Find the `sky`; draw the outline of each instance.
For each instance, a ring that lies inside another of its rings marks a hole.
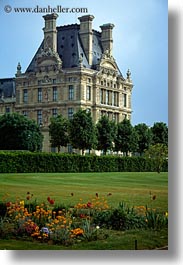
[[[14,77],[15,75],[18,62],[20,62],[22,67],[22,72],[24,72],[28,66],[39,46],[43,38],[43,33],[44,21],[42,17],[46,13],[16,13],[13,8],[23,7],[34,8],[38,7],[41,8],[62,6],[64,8],[87,8],[88,13],[58,13],[57,26],[79,23],[78,17],[87,14],[94,14],[93,29],[100,31],[100,26],[106,23],[113,23],[115,26],[113,30],[113,55],[124,77],[126,77],[126,73],[129,67],[131,73],[131,77],[134,85],[132,95],[132,125],[144,123],[151,127],[156,122],[165,122],[168,126],[168,0],[99,0],[28,0],[0,0],[0,78]]]

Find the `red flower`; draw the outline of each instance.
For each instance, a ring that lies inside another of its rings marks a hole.
[[[92,203],[90,202],[88,202],[87,205],[88,208],[91,208],[92,207]]]
[[[84,214],[80,214],[80,218],[85,218],[85,215]]]
[[[7,202],[6,205],[6,207],[10,207],[11,206],[11,202]]]
[[[51,198],[50,200],[50,197],[47,197],[48,202],[50,202]]]
[[[54,200],[52,199],[50,199],[49,202],[52,206],[54,204]]]

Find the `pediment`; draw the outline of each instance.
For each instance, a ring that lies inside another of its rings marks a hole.
[[[117,70],[117,66],[116,66],[115,62],[113,62],[110,60],[103,60],[100,65],[101,67],[110,69],[115,70]]]
[[[56,59],[54,58],[47,58],[41,57],[43,58],[39,58],[37,61],[37,63],[40,65],[38,66],[43,66],[52,65],[56,63]]]
[[[40,66],[52,65],[57,64],[62,65],[62,62],[57,52],[54,51],[50,49],[46,50],[43,50],[43,48],[39,54],[37,54],[36,59],[37,64]]]

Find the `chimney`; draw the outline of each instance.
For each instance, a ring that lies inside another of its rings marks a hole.
[[[58,16],[56,13],[52,13],[54,14],[48,14],[44,16],[43,17],[45,21],[45,27],[43,28],[44,34],[44,50],[48,50],[49,48],[54,51],[57,52],[57,33],[56,24],[56,20]]]
[[[101,40],[103,51],[104,53],[107,49],[109,53],[111,56],[112,54],[113,48],[113,44],[112,31],[114,27],[114,24],[108,23],[109,24],[105,24],[101,26],[100,27],[102,31],[101,36]]]
[[[80,22],[80,30],[79,32],[82,43],[86,57],[87,57],[89,65],[92,65],[92,53],[93,39],[92,26],[92,22],[94,18],[94,16],[92,15],[86,15],[78,18]]]

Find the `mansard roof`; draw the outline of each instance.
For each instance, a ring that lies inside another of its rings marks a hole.
[[[1,101],[5,99],[6,99],[10,98],[15,97],[15,82],[14,78],[2,78],[4,79],[0,79],[0,97]]]
[[[80,25],[76,24],[71,24],[73,25],[69,25],[57,27],[57,51],[62,61],[62,68],[71,68],[79,66],[79,58],[82,57],[82,62],[83,66],[87,68],[91,68],[95,69],[102,55],[101,37],[101,33],[97,31],[93,30],[93,54],[92,65],[89,65],[88,61],[79,36]],[[36,64],[36,57],[40,52],[41,54],[41,49],[43,49],[43,41],[27,69],[26,72],[33,72],[35,68]]]

